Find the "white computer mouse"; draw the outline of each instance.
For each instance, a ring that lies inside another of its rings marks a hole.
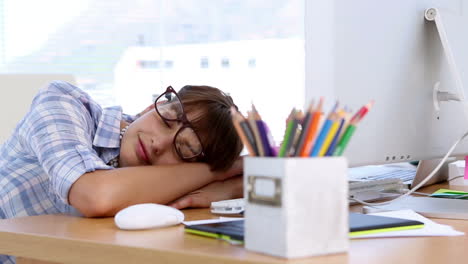
[[[184,220],[184,214],[179,210],[168,206],[151,203],[146,203],[144,204],[138,204],[130,206],[121,210],[116,214],[114,219],[115,223],[120,229],[129,230],[137,230],[164,227],[179,224]]]

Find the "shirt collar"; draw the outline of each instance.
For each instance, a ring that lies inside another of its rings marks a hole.
[[[122,118],[122,108],[119,106],[113,106],[115,107],[104,108],[100,117],[98,123],[95,135],[93,142],[93,145],[97,147],[108,148],[120,148],[120,125]]]

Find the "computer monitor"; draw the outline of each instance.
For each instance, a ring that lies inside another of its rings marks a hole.
[[[348,158],[350,166],[354,166],[433,159],[443,157],[456,140],[468,131],[468,123],[463,103],[457,102],[441,102],[439,111],[435,108],[433,98],[435,83],[440,82],[439,89],[455,94],[459,93],[457,81],[449,64],[435,23],[424,19],[425,12],[427,8],[435,7],[449,14],[457,15],[468,20],[467,6],[462,1],[430,0],[398,0],[386,1],[364,0],[324,0],[320,1],[306,1],[305,25],[306,33],[306,102],[324,95],[331,107],[335,99],[355,110],[371,100],[375,101],[374,106],[358,127],[344,154]],[[468,140],[464,140],[456,149],[452,155],[468,155]],[[457,41],[452,33],[448,37],[459,43],[468,37],[465,31],[460,31]],[[456,26],[451,22],[449,32],[456,32]],[[463,61],[459,60],[458,69],[463,73]],[[459,29],[465,27],[468,23],[459,25]],[[468,58],[464,63],[468,65]]]

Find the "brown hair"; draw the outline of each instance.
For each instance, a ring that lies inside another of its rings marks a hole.
[[[187,113],[193,112],[197,113],[196,117],[190,120],[194,129],[201,139],[205,155],[200,161],[205,162],[210,165],[212,170],[225,170],[231,167],[235,161],[239,156],[243,146],[233,124],[230,110],[231,106],[237,107],[234,103],[232,98],[217,88],[206,86],[201,86],[187,85],[180,89],[178,93],[183,104],[184,108]]]

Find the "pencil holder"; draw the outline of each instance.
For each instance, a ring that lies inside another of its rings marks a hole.
[[[349,231],[348,216],[348,199],[347,162],[345,158],[341,157],[309,158],[286,158],[246,157],[244,163],[244,195],[246,199],[245,214],[245,245],[246,249],[271,255],[287,258],[305,257],[344,252],[348,250],[348,235]]]

